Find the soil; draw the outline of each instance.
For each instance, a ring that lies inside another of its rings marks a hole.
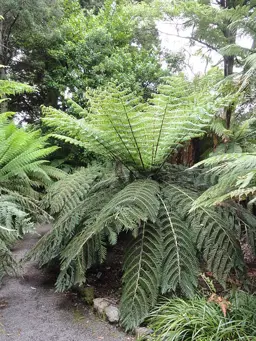
[[[115,246],[108,248],[107,257],[104,264],[93,267],[87,271],[87,285],[94,287],[94,292],[96,297],[106,297],[111,299],[112,301],[117,302],[119,301],[121,295],[122,285],[122,280],[121,282],[123,272],[122,269],[123,262],[125,251],[129,242],[129,239],[126,234],[121,234],[119,237],[118,242]]]
[[[56,276],[56,272],[50,272],[45,269],[39,269],[35,263],[29,262],[24,265],[23,273],[18,278],[5,278],[2,286],[0,290],[0,341],[95,341],[99,340],[108,341],[123,341],[134,340],[131,336],[125,334],[117,328],[97,318],[90,307],[84,305],[78,298],[76,293],[56,293],[54,287],[54,283]],[[14,252],[17,258],[21,259],[40,237],[40,235],[35,234],[31,235],[27,235],[25,239],[19,242],[15,247]],[[96,289],[97,294],[111,295],[111,291],[116,292],[116,287],[108,289],[109,281],[106,280],[105,291],[101,292],[100,289]],[[99,269],[102,275],[98,276],[91,275],[91,283],[96,282],[100,279],[106,278],[102,269]],[[120,274],[119,270],[106,269],[106,273],[114,273],[120,281]],[[38,230],[41,235],[45,233],[50,227],[44,226]],[[115,283],[119,286],[120,282]]]

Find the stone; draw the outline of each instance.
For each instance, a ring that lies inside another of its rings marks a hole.
[[[97,298],[93,300],[93,304],[94,308],[100,315],[104,315],[105,311],[105,310],[110,304],[110,303],[107,299],[103,298]]]
[[[116,307],[112,305],[110,305],[105,308],[105,313],[107,318],[110,323],[118,323],[120,317],[119,314],[119,309]]]
[[[150,334],[154,333],[153,332],[153,330],[145,327],[139,327],[135,329],[135,333],[136,339],[139,339],[150,340]]]

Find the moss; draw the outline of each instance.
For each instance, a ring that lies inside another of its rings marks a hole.
[[[80,293],[83,301],[87,303],[88,305],[92,305],[93,304],[94,294],[94,288],[92,287],[86,287],[81,289],[80,288]]]

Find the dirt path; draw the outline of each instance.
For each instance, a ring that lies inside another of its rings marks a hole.
[[[0,341],[7,341],[95,341],[99,340],[106,341],[127,341],[133,339],[114,327],[100,320],[94,315],[90,309],[81,305],[73,294],[65,294],[55,293],[51,278],[46,272],[37,268],[36,264],[31,263],[27,263],[24,269],[23,276],[19,278],[6,278],[0,290],[0,324]],[[36,235],[28,235],[24,240],[18,243],[14,251],[18,258],[22,258],[25,253],[35,244],[39,237]],[[42,233],[48,228],[46,226],[39,231]]]

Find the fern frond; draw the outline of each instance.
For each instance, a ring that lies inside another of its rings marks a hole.
[[[86,280],[86,270],[90,268],[93,265],[102,263],[106,257],[106,249],[103,236],[100,234],[96,234],[85,244],[83,248],[73,261],[71,261],[67,268],[65,265],[61,267],[59,275],[57,279],[55,287],[58,292],[62,292],[70,288],[75,285],[79,285],[83,284]]]
[[[208,270],[212,272],[217,279],[224,284],[227,277],[234,268],[236,268],[241,271],[243,270],[243,258],[240,245],[236,237],[235,217],[233,212],[229,210],[225,211],[219,208],[205,208],[200,206],[195,210],[190,210],[196,200],[196,194],[190,190],[180,187],[174,184],[170,184],[167,188],[169,192],[168,194],[173,206],[185,214],[186,214],[186,218],[190,225],[190,228],[193,233],[198,250],[202,252],[207,265]]]
[[[76,258],[84,246],[95,234],[100,233],[105,228],[113,224],[121,228],[128,230],[136,229],[138,225],[142,221],[146,222],[148,221],[155,222],[158,214],[159,206],[159,202],[157,195],[159,191],[159,187],[157,182],[149,180],[143,180],[139,181],[136,181],[128,185],[114,196],[100,211],[97,216],[94,223],[86,224],[85,228],[76,236],[72,240],[67,247],[62,253],[62,267],[67,268],[74,258]]]
[[[34,224],[28,214],[28,213],[23,210],[23,207],[16,203],[14,199],[9,196],[1,195],[0,193],[0,280],[5,274],[12,275],[16,274],[18,267],[18,265],[11,251],[10,252],[10,247],[21,237],[26,233],[32,230]]]
[[[196,243],[199,250],[203,252],[204,259],[207,263],[207,267],[224,286],[227,278],[230,274],[232,270],[236,269],[242,273],[244,270],[244,261],[240,245],[236,235],[235,222],[235,216],[230,212],[219,209],[215,210],[207,208],[209,209],[204,209],[195,211],[195,216],[193,220],[193,223],[195,227],[196,237]]]
[[[219,52],[224,56],[239,56],[243,58],[247,55],[250,50],[242,47],[236,44],[230,44],[220,49]]]
[[[121,86],[110,84],[106,90],[88,91],[87,96],[89,107],[89,112],[81,111],[79,119],[52,108],[42,108],[45,115],[44,121],[48,126],[54,128],[56,137],[83,147],[89,150],[120,161],[129,168],[136,169],[146,173],[162,165],[166,158],[178,145],[191,139],[202,135],[217,110],[229,101],[231,97],[220,97],[211,89],[216,88],[217,77],[214,71],[200,81],[189,82],[182,76],[166,78],[163,85],[159,86],[158,90],[153,99],[146,103],[140,98],[127,90],[123,90]]]
[[[102,168],[98,166],[86,168],[82,168],[69,175],[57,182],[52,185],[48,190],[46,195],[43,199],[43,206],[50,209],[50,213],[53,215],[62,211],[62,215],[71,214],[72,210],[78,206],[86,197],[90,188],[97,178],[101,177]]]
[[[162,204],[160,209],[159,220],[162,229],[163,255],[162,280],[161,281],[161,290],[163,294],[169,291],[175,292],[180,288],[186,296],[192,296],[197,285],[197,275],[199,272],[198,264],[195,252],[195,246],[193,242],[193,235],[188,223],[180,217],[176,208],[172,206],[172,203],[168,201],[168,190],[161,192],[164,198],[160,198]]]
[[[48,209],[55,218],[52,230],[42,238],[28,256],[29,258],[38,259],[40,267],[53,259],[59,256],[62,251],[68,244],[74,235],[78,234],[83,230],[85,221],[90,220],[90,224],[94,223],[95,217],[101,209],[113,196],[116,191],[115,185],[117,180],[112,171],[98,166],[91,166],[87,168],[82,168],[73,173],[68,175],[63,179],[57,182],[53,185],[49,187],[46,195],[43,199],[42,204],[44,208]]]
[[[218,183],[207,190],[197,199],[193,206],[195,208],[200,206],[202,207],[206,207],[217,204],[227,199],[232,198],[243,199],[248,195],[249,199],[255,192],[254,188],[256,183],[256,154],[252,153],[229,153],[231,154],[221,155],[207,159],[194,166],[203,165],[207,167],[213,167],[205,171],[215,174],[219,177]]]
[[[133,241],[127,253],[123,268],[124,269],[123,282],[124,286],[120,309],[121,317],[121,323],[125,328],[127,330],[132,330],[142,322],[155,304],[158,294],[158,288],[160,284],[161,270],[161,251],[162,247],[161,234],[160,230],[155,225],[143,223],[140,228],[138,237]]]
[[[0,80],[0,98],[6,95],[13,95],[22,93],[27,92],[34,92],[35,90],[34,88],[28,85],[21,83],[13,81],[7,80]]]
[[[0,240],[0,260],[1,258],[0,267],[0,282],[2,278],[2,277],[7,274],[13,276],[11,275],[15,275],[17,273],[18,265],[17,261],[14,258],[12,253],[8,247],[6,245],[5,240],[1,240],[1,237]],[[0,228],[1,230],[1,226]]]
[[[225,120],[219,117],[217,117],[211,122],[210,127],[211,131],[213,131],[217,136],[224,137],[228,136],[229,132],[230,131],[225,128]]]

